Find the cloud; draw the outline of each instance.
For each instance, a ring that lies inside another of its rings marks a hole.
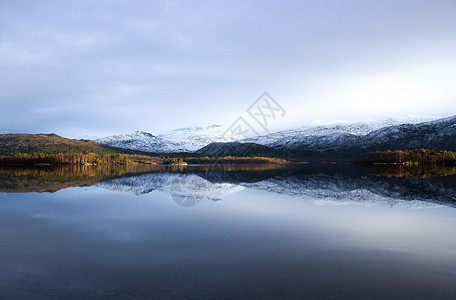
[[[120,1],[79,1],[70,3],[59,1],[16,1],[1,4],[0,17],[0,128],[9,131],[53,131],[69,136],[114,134],[139,129],[157,132],[176,127],[220,123],[228,125],[266,89],[291,113],[287,115],[287,126],[297,126],[312,118],[334,118],[334,114],[326,107],[339,107],[340,118],[357,118],[366,114],[383,116],[394,113],[412,114],[425,112],[429,114],[454,113],[456,91],[449,83],[455,78],[449,66],[456,64],[456,36],[455,3],[450,1],[381,1],[244,1],[223,3],[208,1],[135,1],[127,3]],[[400,103],[394,108],[377,109],[386,97],[389,104]]]

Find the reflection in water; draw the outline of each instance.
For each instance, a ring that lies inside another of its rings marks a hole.
[[[116,178],[144,174],[149,174],[165,172],[183,174],[192,174],[195,172],[210,172],[214,171],[233,172],[265,172],[284,169],[287,166],[279,165],[216,165],[186,166],[178,165],[174,166],[154,165],[112,165],[90,166],[79,165],[75,166],[69,165],[62,165],[60,166],[36,166],[32,167],[16,166],[0,166],[0,192],[55,192],[61,189],[76,186],[90,186],[108,180]]]
[[[214,201],[220,200],[230,194],[243,190],[244,188],[240,186],[227,183],[212,183],[196,175],[183,175],[176,178],[172,178],[169,186],[161,187],[164,189],[169,189],[169,192],[175,202],[179,205],[185,207],[192,207],[199,203],[205,198]]]
[[[203,194],[195,194],[192,188],[195,186],[198,186],[198,177],[189,175],[184,177],[185,178],[180,177],[173,181],[169,189],[170,194],[175,202],[179,205],[183,207],[192,207],[198,204],[203,200],[204,196]]]
[[[456,165],[443,165],[439,164],[419,165],[386,164],[372,164],[368,165],[357,165],[357,167],[371,175],[377,176],[400,177],[419,177],[423,178],[435,176],[443,176],[456,175]]]
[[[220,200],[230,194],[243,190],[243,186],[229,183],[213,183],[195,174],[186,174],[162,172],[164,173],[154,173],[142,175],[119,178],[98,184],[97,186],[112,190],[130,192],[138,195],[147,194],[156,191],[164,191],[170,194],[173,200],[179,205],[185,207],[191,207],[196,205],[204,199],[215,201]]]
[[[91,186],[105,180],[128,175],[145,173],[151,169],[147,166],[111,165],[95,166],[73,165],[63,165],[61,166],[40,166],[34,167],[12,166],[0,166],[0,191],[5,192],[54,192],[66,188],[74,186]]]
[[[399,178],[356,176],[327,175],[323,174],[301,175],[291,175],[287,177],[273,177],[254,182],[250,176],[248,182],[244,181],[234,174],[223,174],[223,182],[214,182],[201,176],[207,176],[214,180],[214,174],[182,174],[161,173],[157,174],[148,174],[127,178],[116,179],[99,184],[98,186],[109,189],[127,191],[137,194],[146,194],[156,190],[167,191],[180,206],[193,206],[201,202],[204,198],[215,201],[220,200],[229,195],[241,191],[246,187],[286,195],[308,199],[312,199],[315,204],[335,205],[352,204],[356,203],[367,205],[384,205],[388,206],[397,205],[408,206],[416,208],[438,204],[454,205],[456,201],[456,185],[453,177],[427,179],[415,178]],[[216,174],[218,179],[220,180],[220,174]],[[429,202],[427,205],[423,201]]]
[[[421,169],[398,166],[374,166],[361,170],[354,168],[350,165],[336,166],[323,166],[243,165],[209,166],[102,166],[98,167],[82,166],[41,167],[37,168],[0,168],[0,192],[53,192],[71,186],[87,186],[96,185],[107,189],[131,192],[138,195],[146,194],[155,191],[166,191],[179,206],[193,207],[205,199],[217,201],[231,194],[241,191],[246,187],[292,196],[314,199],[315,203],[338,204],[361,203],[368,204],[399,205],[398,200],[408,200],[408,205],[423,206],[423,203],[411,202],[416,200],[453,206],[456,202],[456,175],[450,175],[456,168],[428,167]],[[438,173],[446,176],[424,176]],[[409,176],[413,172],[417,177]]]
[[[455,191],[455,176],[413,177],[377,176],[346,166],[290,166],[261,166],[197,167],[85,168],[45,168],[23,169],[7,168],[0,171],[0,217],[0,299],[178,299],[311,298],[453,299],[456,292],[456,211],[453,207]],[[90,188],[64,189],[71,186],[94,186]],[[432,206],[434,209],[409,209]],[[181,209],[176,204],[183,206],[195,209]],[[24,193],[46,191],[56,193]]]

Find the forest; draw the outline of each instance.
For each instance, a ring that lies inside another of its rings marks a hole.
[[[370,153],[355,159],[354,163],[374,164],[375,163],[398,164],[408,165],[421,164],[434,164],[451,165],[456,163],[456,153],[448,151],[440,151],[425,149],[416,149],[412,150],[379,151]]]
[[[131,165],[150,164],[173,165],[184,165],[188,163],[199,164],[214,164],[218,163],[229,164],[263,163],[282,164],[290,163],[290,161],[281,158],[261,157],[240,157],[236,156],[214,157],[208,157],[192,156],[186,157],[166,156],[153,156],[134,154],[111,154],[79,153],[75,154],[69,153],[59,153],[55,154],[35,153],[30,154],[26,153],[18,153],[11,155],[0,155],[0,165]]]
[[[62,165],[108,165],[112,164],[117,165],[140,164],[183,164],[184,162],[182,158],[172,158],[161,156],[153,156],[130,154],[107,154],[85,153],[72,154],[68,153],[49,154],[39,153],[34,153],[30,154],[24,153],[19,153],[11,155],[0,155],[0,165],[37,165],[41,164]]]

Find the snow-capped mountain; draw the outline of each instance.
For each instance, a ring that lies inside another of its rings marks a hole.
[[[306,145],[309,150],[320,150],[331,149],[338,145],[349,142],[356,141],[358,136],[363,136],[380,129],[403,124],[416,124],[424,122],[433,121],[441,119],[437,117],[427,116],[409,116],[402,118],[389,118],[377,120],[351,121],[337,121],[337,123],[326,122],[318,120],[310,124],[296,129],[281,131],[261,136],[245,139],[239,142],[251,142],[272,147],[287,148],[295,148],[299,146]]]
[[[220,125],[214,125],[204,127],[190,127],[173,130],[157,135],[142,131],[138,131],[128,134],[115,135],[95,140],[98,142],[116,147],[142,151],[151,152],[167,153],[178,152],[193,152],[213,142],[226,142],[235,141],[235,138],[224,134],[227,131]]]
[[[425,148],[437,150],[443,150],[456,151],[456,116],[431,121],[417,124],[403,124],[379,129],[361,138],[359,147],[368,151],[408,149]],[[345,147],[353,147],[356,145],[347,145]]]
[[[116,135],[94,140],[97,142],[116,147],[134,150],[149,152],[172,152],[174,145],[168,141],[158,136],[142,131],[136,131],[129,134],[124,134]]]
[[[393,142],[401,140],[402,132],[425,126],[441,127],[448,118],[444,119],[428,116],[410,116],[403,118],[390,118],[378,120],[352,121],[340,121],[336,123],[317,121],[299,128],[281,131],[261,136],[234,139],[234,135],[226,134],[226,130],[219,125],[213,125],[206,127],[191,127],[178,129],[156,135],[141,131],[137,131],[130,134],[117,135],[95,140],[98,142],[117,147],[150,152],[166,153],[179,152],[195,152],[199,150],[204,155],[206,146],[213,145],[219,147],[231,142],[252,143],[279,149],[289,149],[319,151],[355,148],[364,149],[370,149],[372,145],[376,145],[383,141],[384,144],[392,144],[386,139],[393,139]],[[418,133],[414,136],[419,143],[409,144],[424,148],[423,137],[418,135],[427,133],[418,129]],[[233,147],[239,147],[239,144],[233,144]],[[437,133],[441,135],[447,131]]]
[[[414,118],[408,118],[406,123],[402,120],[387,119],[375,122],[362,122],[304,127],[300,129],[288,130],[229,143],[213,143],[199,150],[198,153],[205,155],[210,155],[214,153],[236,153],[235,149],[241,149],[241,143],[250,146],[244,151],[238,151],[245,155],[260,155],[265,154],[290,155],[290,150],[296,155],[310,151],[325,151],[325,156],[320,153],[320,159],[325,157],[352,158],[373,151],[397,150],[423,148],[438,150],[456,151],[456,116],[447,118],[422,117]],[[261,145],[270,149],[260,149]],[[427,122],[420,122],[427,119]]]
[[[190,127],[173,130],[160,134],[159,136],[175,145],[173,152],[193,152],[213,142],[229,142],[238,140],[234,136],[226,135],[226,129],[219,125],[214,124],[206,127]]]

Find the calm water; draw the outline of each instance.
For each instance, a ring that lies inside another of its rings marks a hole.
[[[28,169],[10,167],[0,169],[0,294],[3,299],[158,298],[363,298],[454,299],[456,292],[456,177],[451,170],[446,172],[447,176],[410,177],[407,170],[388,170],[383,173],[356,170],[348,166],[305,166],[290,168],[274,166],[232,166],[224,169],[188,166],[177,168],[95,168],[47,167]]]

